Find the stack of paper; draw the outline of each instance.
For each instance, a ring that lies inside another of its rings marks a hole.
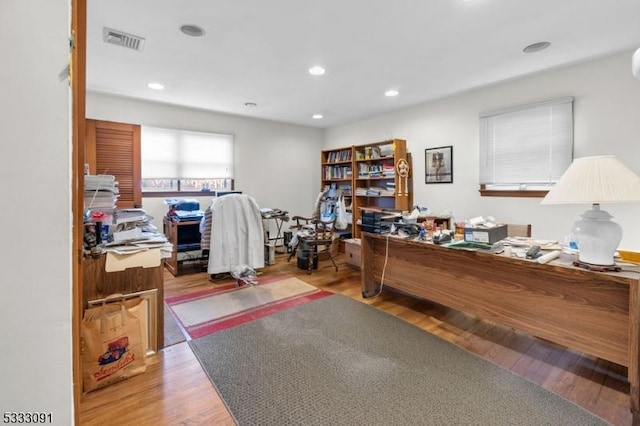
[[[111,213],[115,209],[118,196],[118,184],[113,175],[84,175],[84,204],[85,210],[98,211],[107,213]]]
[[[145,210],[141,208],[133,208],[131,209],[120,209],[116,211],[114,215],[115,217],[114,223],[117,225],[119,224],[141,222],[148,223],[150,219]]]

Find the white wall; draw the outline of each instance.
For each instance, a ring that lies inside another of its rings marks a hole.
[[[148,102],[97,93],[87,93],[87,118],[190,130],[235,134],[235,188],[255,198],[260,207],[278,208],[289,211],[291,215],[311,213],[320,185],[320,153],[323,141],[323,130],[188,108]],[[154,224],[162,230],[162,217],[167,211],[163,198],[143,198],[143,206],[154,218]],[[198,197],[204,210],[210,203],[210,197]]]
[[[0,412],[51,412],[54,425],[73,425],[71,310],[71,221],[70,101],[68,81],[62,77],[69,58],[70,0],[3,0],[0,4],[0,49],[4,58],[0,70],[0,127],[2,134],[0,145],[0,173],[3,183],[2,196],[6,203],[0,211],[0,240],[4,244],[0,261],[1,280],[0,339],[2,343],[0,369]]]
[[[485,111],[565,96],[574,96],[574,157],[608,154],[615,155],[640,175],[640,81],[631,75],[631,51],[621,54],[472,91],[328,130],[325,137],[325,148],[331,148],[380,141],[394,137],[407,140],[407,149],[413,154],[414,204],[428,207],[435,212],[451,211],[458,220],[479,216],[493,216],[502,221],[512,223],[531,223],[534,237],[563,240],[580,214],[590,206],[584,205],[540,205],[540,199],[489,197],[480,197],[478,190],[478,114]],[[424,184],[424,148],[453,145],[454,180],[452,184]],[[640,205],[607,205],[603,207],[622,225],[624,232],[621,248],[640,250],[640,228],[637,223],[640,212]]]

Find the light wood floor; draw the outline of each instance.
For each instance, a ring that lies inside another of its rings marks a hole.
[[[346,265],[341,256],[337,274],[329,261],[321,261],[319,269],[310,275],[296,267],[295,258],[288,264],[285,255],[276,255],[277,263],[262,270],[261,275],[290,273],[311,284],[331,292],[343,294],[395,315],[530,380],[535,383],[581,406],[615,425],[631,425],[627,368],[606,361],[588,356],[495,324],[428,302],[387,290],[375,299],[362,300],[359,272]],[[99,390],[83,395],[80,408],[82,425],[195,425],[230,425],[235,424],[186,342],[166,348],[153,358],[145,373]],[[165,293],[167,297],[212,287],[231,280],[210,281],[207,273],[193,273],[176,278],[165,272]]]

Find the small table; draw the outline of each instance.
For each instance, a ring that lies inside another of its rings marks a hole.
[[[274,246],[279,247],[278,241],[281,239],[283,248],[285,244],[284,240],[284,236],[282,234],[282,229],[284,222],[288,222],[289,220],[288,212],[280,212],[275,214],[271,213],[266,213],[262,212],[262,217],[264,233],[264,238],[265,244],[274,243]],[[274,220],[276,227],[276,233],[275,237],[269,237],[269,220]]]

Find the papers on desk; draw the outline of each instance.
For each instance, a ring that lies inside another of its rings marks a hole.
[[[461,249],[475,251],[480,251],[494,253],[498,253],[502,251],[503,247],[500,242],[493,244],[472,241],[458,240],[444,245],[444,246],[455,249]]]
[[[165,235],[160,233],[144,233],[138,238],[134,238],[118,241],[113,241],[105,244],[102,250],[104,252],[122,254],[131,254],[152,249],[160,249],[162,252],[162,257],[169,257],[172,251],[173,247],[171,243],[167,240]],[[165,254],[169,252],[169,256]]]
[[[148,222],[150,219],[145,210],[140,208],[135,209],[121,209],[117,210],[114,214],[115,218],[114,222],[116,225],[125,223],[138,222]]]
[[[284,211],[280,209],[266,208],[260,208],[260,212],[263,219],[273,218],[277,218],[281,219],[285,221],[288,221],[288,211]]]
[[[530,247],[534,245],[538,245],[543,250],[559,250],[563,248],[554,240],[550,240],[536,239],[528,237],[508,237],[500,241],[504,245],[509,245],[513,247],[522,247],[526,248]]]
[[[189,211],[181,210],[173,210],[171,216],[172,220],[181,221],[201,220],[204,216],[204,211],[200,210]]]
[[[141,267],[146,268],[159,266],[161,262],[162,254],[160,249],[155,249],[153,250],[144,250],[137,252],[118,253],[116,252],[107,252],[107,255],[105,265],[105,271],[108,272],[122,271],[128,268],[135,267]]]

